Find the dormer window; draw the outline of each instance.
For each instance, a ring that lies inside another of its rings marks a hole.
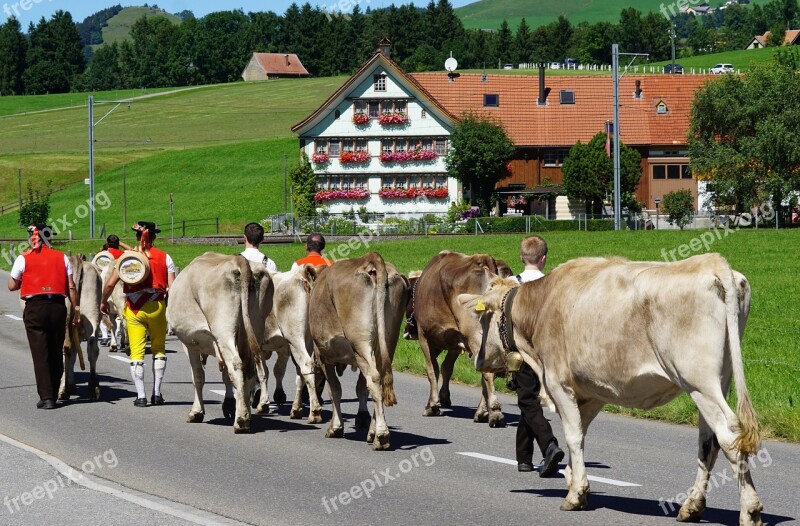
[[[385,72],[380,74],[374,75],[374,92],[386,92],[386,76]]]
[[[499,107],[499,94],[484,94],[484,107]]]

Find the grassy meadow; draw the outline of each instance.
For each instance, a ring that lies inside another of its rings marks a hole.
[[[174,24],[181,24],[181,19],[173,14],[164,11],[156,7],[128,7],[123,9],[116,15],[109,20],[106,26],[102,29],[103,39],[103,44],[110,44],[114,42],[120,42],[129,38],[132,26],[143,16],[154,17],[158,16],[167,18]]]
[[[785,247],[796,245],[799,231],[743,230],[717,240],[710,248],[726,257],[733,267],[745,274],[750,282],[753,294],[750,316],[743,343],[743,351],[748,387],[766,436],[798,442],[800,438],[800,409],[797,402],[800,389],[800,310],[787,308],[796,286],[796,271],[787,263]],[[542,232],[549,245],[548,270],[570,259],[583,256],[623,256],[633,260],[662,260],[664,252],[674,249],[698,236],[700,231],[632,232]],[[487,252],[510,263],[515,271],[521,271],[518,254],[520,235],[493,235],[489,236],[435,237],[374,243],[369,248],[378,251],[403,272],[423,268],[429,259],[441,250],[450,249],[468,253]],[[688,395],[683,395],[671,403],[651,411],[642,411],[608,407],[610,411],[692,425],[697,424],[697,410]],[[417,342],[400,341],[394,363],[395,369],[425,375],[424,361]],[[168,250],[180,268],[205,251],[236,253],[241,247],[174,245],[161,241],[160,245]],[[287,270],[293,261],[304,254],[302,244],[261,246],[282,270]],[[456,381],[476,385],[480,379],[469,361],[463,357],[458,360],[454,377]],[[61,247],[72,251],[93,252],[98,249],[98,242],[74,242]],[[497,379],[497,387],[505,390],[505,381]],[[367,251],[362,248],[355,256]]]

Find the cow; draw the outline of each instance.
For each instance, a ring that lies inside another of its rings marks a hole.
[[[484,292],[491,277],[500,273],[506,276],[511,275],[511,270],[504,262],[496,260],[487,254],[465,255],[457,252],[442,251],[429,262],[417,280],[413,280],[411,305],[407,310],[406,339],[418,339],[425,358],[430,389],[429,397],[423,416],[441,416],[441,407],[451,407],[451,402],[449,385],[455,362],[462,351],[472,355],[474,349],[469,346],[467,336],[478,329],[477,321],[458,307],[458,294]],[[473,418],[475,422],[488,422],[491,427],[500,427],[504,425],[504,417],[501,411],[501,405],[495,393],[494,374],[487,372],[482,374],[482,396]],[[439,368],[438,357],[442,351],[448,351],[441,366],[442,386],[438,391]]]
[[[544,395],[552,400],[561,418],[570,456],[565,474],[569,490],[561,510],[586,509],[589,489],[583,456],[583,443],[588,426],[606,403],[646,410],[667,403],[683,391],[691,396],[699,410],[699,468],[693,488],[679,511],[678,521],[698,521],[705,509],[707,484],[720,447],[732,465],[740,486],[740,525],[761,524],[761,505],[746,464],[749,456],[757,452],[759,441],[758,423],[745,382],[741,349],[741,340],[749,312],[750,287],[745,277],[732,269],[720,254],[703,254],[678,262],[633,262],[620,258],[582,258],[563,263],[542,279],[516,287],[516,281],[495,278],[483,295],[463,295],[458,299],[466,311],[480,318],[482,327],[471,336],[472,345],[484,343],[474,362],[480,370],[498,372],[505,368],[507,350],[519,349],[525,362],[540,376]],[[735,381],[738,404],[735,414],[725,402],[732,376]]]
[[[310,294],[317,274],[313,266],[303,265],[292,271],[281,273],[271,273],[271,278],[274,284],[274,307],[266,318],[263,341],[261,347],[264,360],[268,359],[273,352],[277,353],[274,374],[276,380],[275,401],[280,404],[286,402],[286,395],[282,387],[282,381],[290,354],[296,366],[297,372],[295,395],[289,418],[298,419],[302,418],[303,387],[307,387],[310,405],[308,423],[314,424],[321,423],[321,404],[317,393],[313,352],[313,344],[308,326],[308,306]],[[258,369],[260,389],[256,393],[254,403],[259,413],[267,412],[269,403],[267,383],[269,374],[266,363],[262,360]]]
[[[187,422],[202,422],[205,414],[202,392],[205,376],[200,354],[215,356],[224,367],[223,375],[227,389],[222,411],[225,417],[234,419],[234,433],[245,433],[250,431],[250,414],[249,401],[256,373],[265,321],[272,307],[274,287],[266,269],[252,270],[247,260],[239,255],[225,255],[208,252],[193,260],[175,279],[169,291],[167,314],[168,322],[181,342],[192,367],[195,396],[193,405],[187,417]]]
[[[74,376],[75,359],[80,355],[80,364],[82,371],[85,366],[84,360],[80,346],[83,339],[87,342],[86,348],[90,369],[88,384],[88,400],[95,401],[99,399],[100,390],[96,370],[96,365],[99,354],[98,335],[101,319],[101,314],[99,309],[102,292],[102,283],[98,270],[81,255],[74,255],[69,259],[73,270],[73,279],[76,286],[80,304],[80,324],[74,328],[69,321],[73,319],[73,307],[69,301],[66,302],[68,307],[67,327],[64,345],[64,370],[58,395],[59,400],[69,400],[70,396],[77,393]]]
[[[356,427],[365,427],[369,421],[367,440],[375,450],[389,450],[389,430],[385,421],[384,408],[395,405],[396,399],[393,387],[392,361],[408,296],[408,280],[376,252],[371,252],[359,258],[337,261],[319,276],[312,292],[309,307],[309,325],[315,348],[315,357],[322,366],[328,383],[332,406],[332,417],[325,437],[338,438],[343,437],[343,426],[340,406],[342,390],[337,374],[347,366],[356,366],[361,374],[357,386],[359,409],[356,420]],[[374,401],[374,411],[371,420],[367,411],[367,391]]]
[[[125,305],[125,295],[123,291],[123,282],[118,282],[109,298],[109,312],[108,319],[111,325],[109,328],[111,341],[109,352],[115,352],[119,349],[125,349],[127,346],[127,322],[123,312]],[[113,273],[115,266],[115,261],[105,266],[101,272],[103,286]],[[119,335],[119,341],[117,338],[117,333],[115,321],[120,324]]]

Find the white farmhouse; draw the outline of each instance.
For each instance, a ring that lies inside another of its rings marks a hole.
[[[446,212],[452,202],[459,201],[462,193],[460,183],[447,175],[445,163],[449,139],[457,119],[436,101],[414,78],[403,71],[389,56],[388,41],[382,41],[380,49],[312,114],[291,129],[298,134],[301,148],[308,156],[317,175],[317,203],[328,206],[331,213],[343,213],[366,206],[368,212],[418,214]]]

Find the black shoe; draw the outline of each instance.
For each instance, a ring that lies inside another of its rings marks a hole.
[[[558,447],[557,442],[551,441],[545,453],[545,456],[539,465],[539,477],[550,477],[557,471],[559,463],[565,456],[564,452]]]
[[[147,399],[145,398],[138,398],[134,400],[134,406],[139,407],[146,407],[147,405]]]
[[[38,401],[36,405],[37,409],[55,409],[56,405],[55,400],[49,399],[42,399]]]
[[[166,404],[162,395],[155,395],[155,394],[151,396],[151,405],[155,405],[160,406]]]
[[[532,463],[526,462],[522,462],[517,465],[518,472],[531,472],[533,471],[533,467]]]

